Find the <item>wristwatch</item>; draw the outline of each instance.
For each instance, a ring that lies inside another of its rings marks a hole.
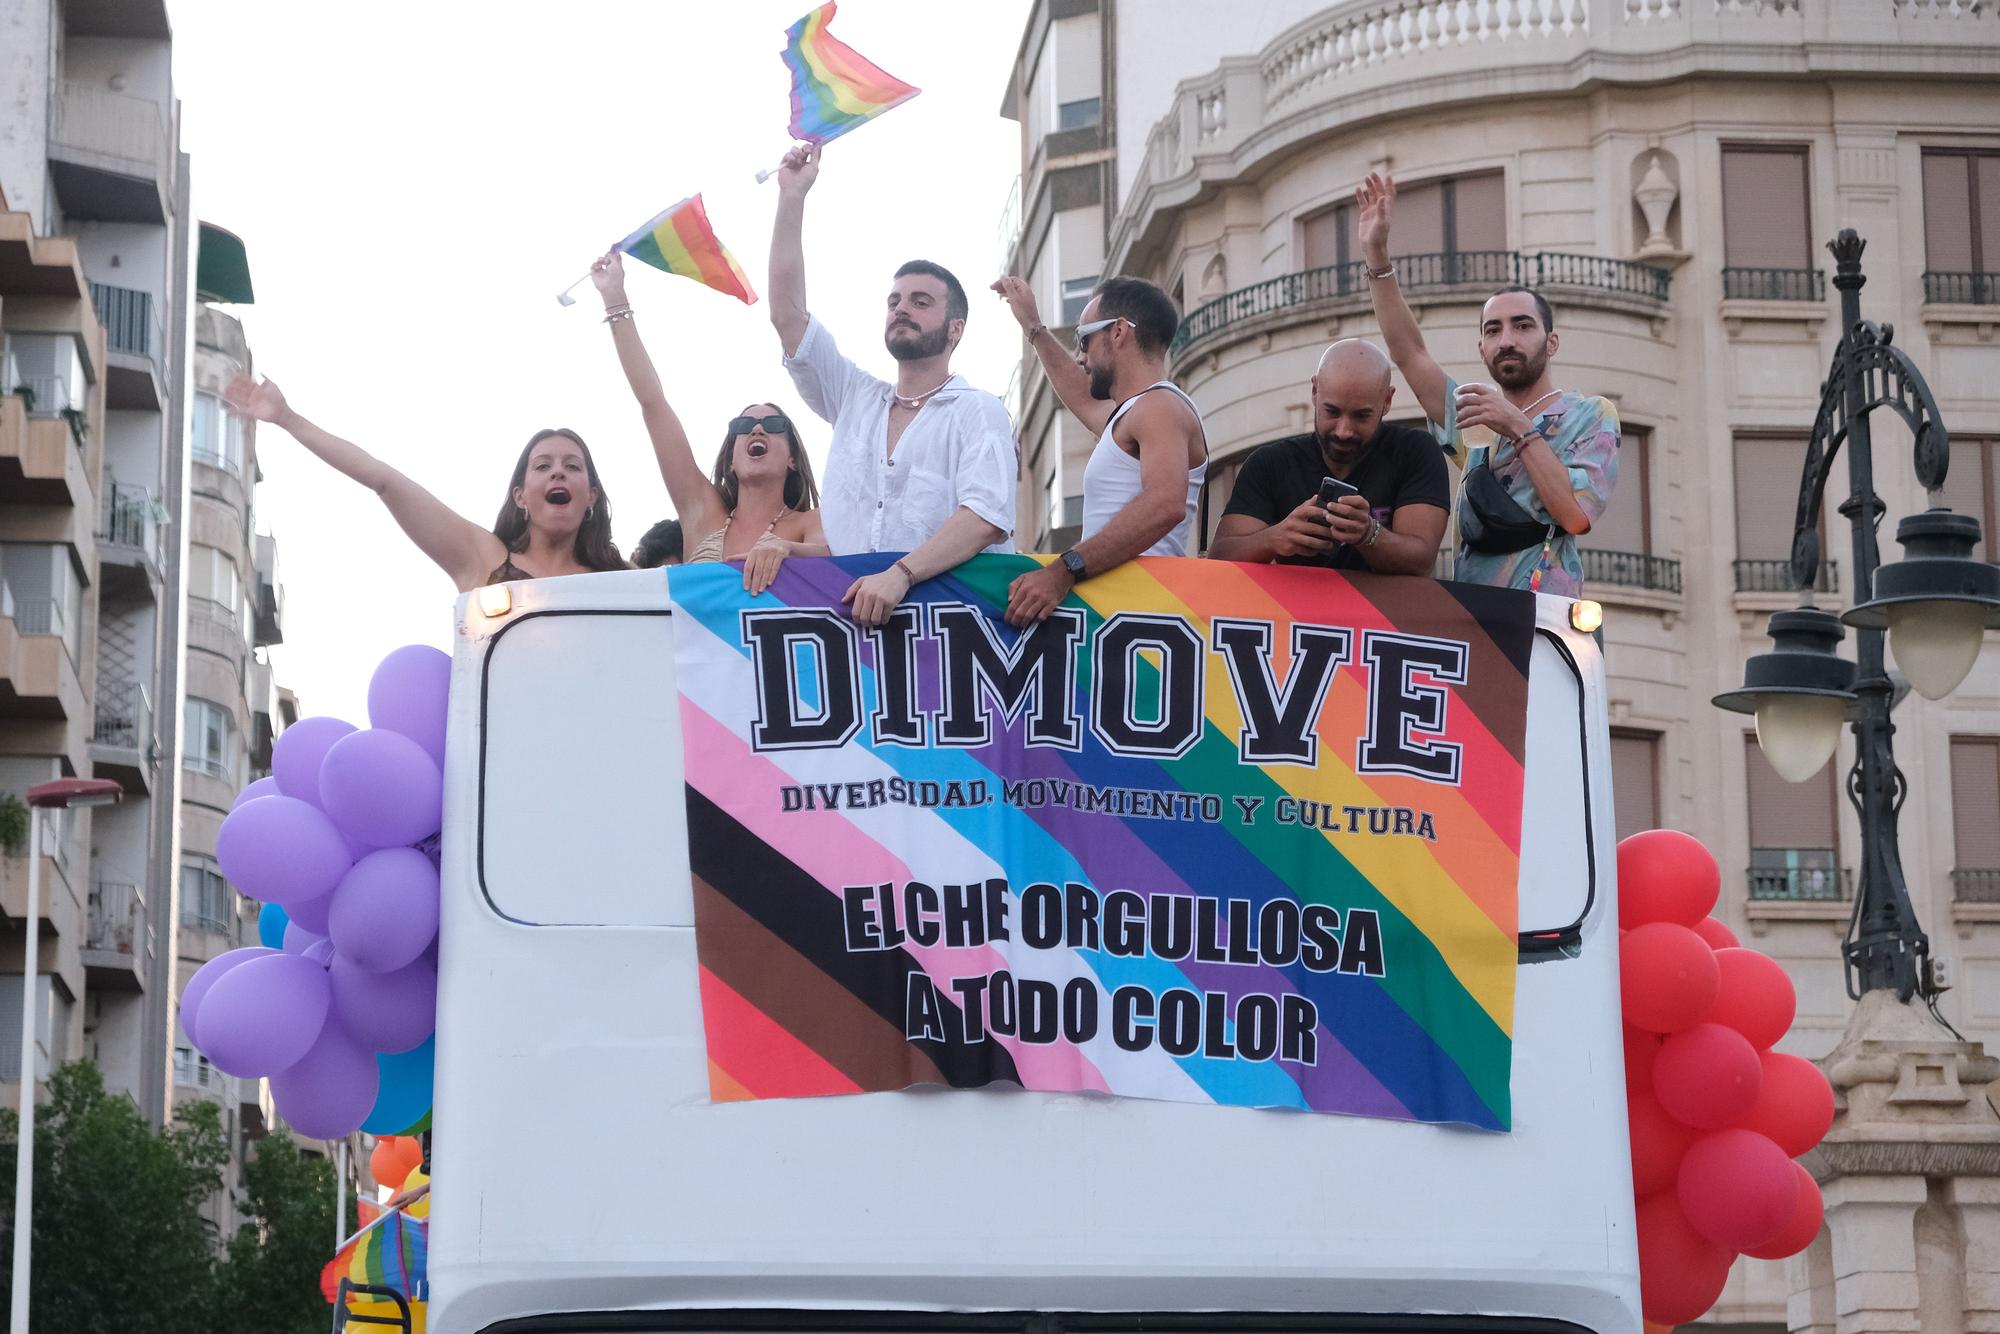
[[[1074,548],[1063,551],[1059,557],[1060,563],[1069,571],[1074,581],[1082,581],[1086,576],[1086,564],[1084,559]]]

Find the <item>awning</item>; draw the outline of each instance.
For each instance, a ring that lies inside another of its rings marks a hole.
[[[200,227],[196,285],[196,296],[201,301],[240,304],[254,303],[254,294],[244,242],[232,233],[214,224],[202,222]]]

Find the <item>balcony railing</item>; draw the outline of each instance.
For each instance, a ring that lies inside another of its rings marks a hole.
[[[1754,901],[1775,902],[1842,902],[1852,899],[1852,869],[1845,867],[1750,867],[1748,871],[1749,898]]]
[[[190,1047],[176,1047],[174,1054],[175,1084],[205,1089],[219,1089],[223,1087],[226,1077],[205,1058]]]
[[[1597,290],[1664,305],[1669,295],[1670,273],[1648,265],[1590,255],[1504,251],[1465,251],[1401,256],[1395,259],[1401,288],[1409,293],[1469,286],[1484,288],[1512,285]],[[1284,275],[1229,293],[1195,309],[1184,320],[1173,343],[1176,350],[1238,322],[1285,309],[1328,299],[1366,296],[1368,289],[1364,262],[1354,261]]]
[[[140,682],[128,679],[107,679],[100,677],[95,704],[93,741],[99,744],[144,752],[149,748],[152,735],[152,710],[149,695]]]
[[[100,880],[93,883],[89,897],[86,932],[84,944],[85,949],[137,957],[145,941],[144,901],[136,884]]]
[[[1825,276],[1822,270],[1811,269],[1725,267],[1723,271],[1724,297],[1728,299],[1816,302],[1825,301]]]
[[[53,598],[16,598],[14,604],[14,620],[18,633],[63,636],[67,630],[65,609],[61,600]]]
[[[106,329],[108,350],[158,360],[162,343],[161,328],[151,295],[147,292],[92,282],[91,286],[92,298],[100,320]]]
[[[188,600],[190,618],[200,623],[235,633],[239,623],[237,612],[234,607],[215,599],[194,594]]]
[[[168,132],[160,104],[150,100],[114,93],[80,82],[64,81],[50,134],[51,144],[146,165],[154,175],[164,176],[167,165]]]
[[[137,549],[157,563],[164,564],[164,532],[158,517],[160,512],[158,499],[151,489],[143,486],[113,482],[107,490],[99,529],[96,534],[99,542]]]
[[[1965,903],[2000,903],[2000,868],[1958,868],[1950,872],[1955,901]]]
[[[1783,593],[1796,591],[1789,560],[1739,560],[1733,562],[1736,592]],[[1819,564],[1814,587],[1817,592],[1835,592],[1839,591],[1838,562],[1822,559]]]
[[[1677,560],[1638,553],[1584,549],[1580,553],[1585,583],[1678,593],[1682,592],[1681,563]]]
[[[2000,304],[2000,272],[1932,272],[1923,273],[1924,300],[1929,303],[1972,304],[1983,305]]]

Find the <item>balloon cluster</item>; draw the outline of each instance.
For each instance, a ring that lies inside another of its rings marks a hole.
[[[1648,1325],[1671,1326],[1699,1318],[1718,1299],[1737,1254],[1776,1260],[1805,1250],[1820,1230],[1824,1206],[1818,1185],[1796,1160],[1820,1141],[1835,1117],[1834,1096],[1826,1077],[1810,1061],[1770,1050],[1792,1024],[1797,1000],[1789,977],[1768,955],[1741,947],[1730,929],[1709,916],[1719,898],[1718,864],[1696,839],[1672,830],[1651,830],[1624,839],[1617,851],[1625,1060],[1643,1308]]]
[[[272,774],[243,789],[218,833],[215,857],[237,890],[265,904],[258,917],[261,946],[234,950],[209,961],[190,980],[181,1000],[181,1021],[189,1039],[218,1070],[241,1078],[268,1078],[278,1110],[308,1138],[339,1139],[359,1129],[375,1134],[410,1134],[427,1127],[432,1097],[440,882],[436,850],[442,812],[442,773],[450,658],[434,648],[408,645],[387,655],[369,681],[367,730],[330,717],[305,718],[282,732],[273,749]]]

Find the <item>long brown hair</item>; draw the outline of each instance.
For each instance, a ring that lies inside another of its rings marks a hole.
[[[820,503],[817,485],[794,418],[780,410],[787,420],[788,428],[785,437],[793,466],[787,475],[784,488],[784,499],[787,506],[796,511],[815,509]],[[725,511],[733,513],[738,503],[738,482],[733,470],[733,448],[737,433],[731,432],[725,436],[712,473],[712,481],[722,498]],[[759,405],[751,404],[740,415],[751,415],[750,408]]]
[[[629,568],[612,541],[610,506],[589,448],[577,433],[565,427],[539,430],[526,442],[512,474],[507,494],[492,530],[510,553],[526,549],[529,529],[525,512],[515,501],[512,493],[524,485],[527,470],[536,445],[551,437],[560,436],[575,444],[583,455],[592,497],[587,503],[587,514],[574,539],[574,554],[578,562],[593,571],[620,570]]]

